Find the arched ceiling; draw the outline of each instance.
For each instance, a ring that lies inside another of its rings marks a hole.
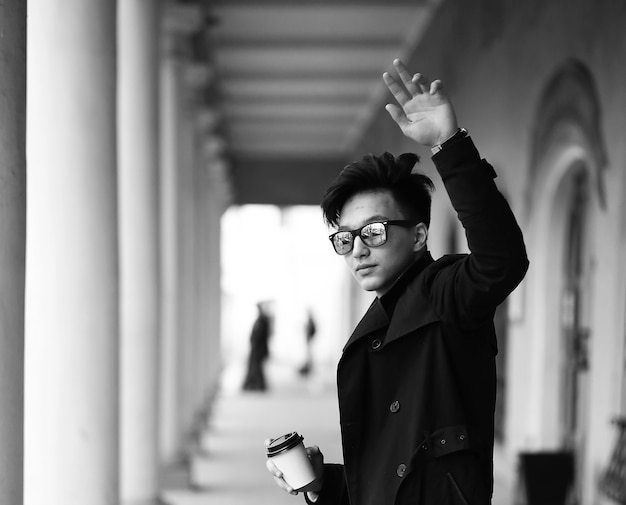
[[[380,75],[389,68],[393,57],[401,57],[415,45],[439,0],[218,0],[211,3],[210,11],[213,22],[209,32],[219,88],[219,106],[233,182],[235,203],[316,204],[328,183],[352,156],[352,149],[368,119],[373,107],[378,106],[385,90]]]

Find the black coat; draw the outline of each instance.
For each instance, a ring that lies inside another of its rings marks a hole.
[[[479,156],[469,137],[441,151],[433,158],[467,235],[470,255],[447,255],[435,262],[428,253],[406,271],[387,294],[374,301],[348,341],[338,366],[337,376],[344,465],[326,465],[324,487],[316,504],[386,505],[399,504],[486,504],[490,502],[493,484],[494,413],[496,384],[495,363],[497,345],[493,322],[494,310],[521,281],[528,267],[522,234],[508,205],[495,186],[493,168]]]

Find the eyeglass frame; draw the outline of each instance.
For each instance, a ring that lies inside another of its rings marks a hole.
[[[372,221],[365,224],[360,228],[351,230],[339,230],[333,233],[328,237],[337,255],[344,256],[353,251],[355,238],[358,236],[365,246],[375,248],[384,245],[388,240],[388,225],[405,227],[407,228],[418,225],[421,222],[417,220],[385,220],[381,221],[375,220],[377,221]],[[364,228],[373,224],[383,224],[385,235],[385,239],[382,243],[374,245],[370,245],[366,243],[361,233]],[[338,252],[333,239],[340,233],[350,233],[352,237],[351,245],[350,249],[343,253]]]

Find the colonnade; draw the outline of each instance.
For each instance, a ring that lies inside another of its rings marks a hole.
[[[219,251],[220,217],[228,202],[227,167],[212,139],[218,119],[209,101],[211,84],[210,63],[195,55],[188,38],[204,29],[201,7],[191,3],[178,5],[150,0],[127,0],[122,2],[71,0],[10,0],[3,4],[0,20],[0,203],[0,396],[3,408],[0,427],[0,504],[152,504],[158,502],[160,473],[165,466],[184,462],[194,446],[194,436],[206,410],[219,373]]]

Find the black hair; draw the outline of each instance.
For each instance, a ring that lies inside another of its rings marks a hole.
[[[397,157],[387,152],[379,156],[371,154],[363,156],[361,160],[347,164],[328,188],[320,204],[326,224],[337,226],[343,207],[348,199],[358,193],[367,191],[384,190],[389,190],[405,214],[407,219],[414,219],[429,226],[431,211],[431,194],[434,189],[433,181],[424,174],[411,171],[419,159],[418,155],[411,153],[404,153]]]

